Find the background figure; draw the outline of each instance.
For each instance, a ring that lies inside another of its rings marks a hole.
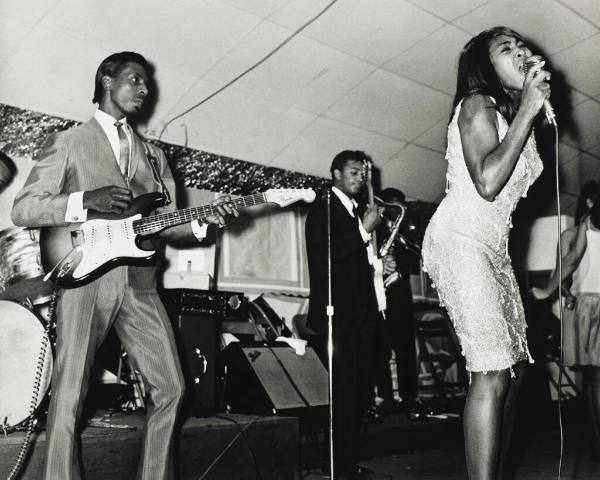
[[[134,367],[141,371],[149,397],[138,479],[172,479],[174,475],[173,448],[177,415],[185,387],[171,324],[156,290],[155,266],[123,266],[112,269],[97,279],[77,288],[61,290],[58,295],[56,330],[56,359],[53,370],[51,403],[48,410],[45,474],[45,480],[82,479],[77,436],[96,352],[113,326]],[[141,112],[149,92],[151,68],[142,55],[132,52],[120,52],[107,57],[97,69],[93,102],[98,103],[98,109],[87,123],[49,137],[22,190],[16,195],[11,217],[16,225],[28,227],[60,226],[85,221],[89,211],[126,217],[133,198],[149,192],[161,192],[175,199],[174,182],[163,151],[151,145],[144,145],[127,121]],[[168,240],[195,241],[204,237],[206,228],[194,222],[167,229],[160,236]],[[208,219],[213,223],[225,224],[223,215],[238,213],[218,206],[219,215]],[[161,207],[160,212],[175,210],[175,204]]]
[[[575,220],[576,226],[566,230],[561,234],[562,262],[562,292],[566,298],[563,307],[563,361],[565,366],[580,368],[583,374],[583,390],[588,413],[591,457],[600,462],[600,269],[600,186],[596,181],[589,181],[583,187],[578,201]],[[538,299],[546,299],[558,289],[558,264],[545,288],[532,288],[532,294]]]
[[[505,27],[496,27],[482,32],[467,42],[460,55],[453,113],[448,127],[447,154],[448,163],[446,196],[439,205],[426,230],[422,250],[423,262],[454,325],[471,379],[464,412],[465,449],[468,475],[472,479],[500,479],[512,432],[517,393],[523,380],[526,362],[531,360],[527,344],[525,315],[508,251],[508,241],[512,214],[518,202],[541,173],[543,167],[532,134],[533,122],[550,93],[548,72],[543,70],[543,60],[525,74],[524,63],[532,54],[519,34]]]
[[[376,376],[378,395],[384,400],[380,412],[389,413],[399,407],[401,411],[408,412],[415,405],[417,398],[417,382],[418,378],[415,343],[415,327],[413,299],[410,281],[412,266],[415,262],[415,254],[408,250],[398,238],[384,258],[384,276],[397,274],[397,279],[386,288],[387,305],[386,314],[376,350],[378,355]],[[381,246],[389,238],[391,225],[402,210],[386,204],[384,218],[378,229],[377,238]],[[396,204],[405,205],[405,196],[399,189],[389,188],[382,191],[379,196],[387,204]],[[390,363],[392,350],[395,356],[397,385],[400,398],[400,405],[395,404]],[[405,215],[403,223],[408,221]]]
[[[358,465],[360,450],[360,434],[364,414],[371,398],[378,310],[373,280],[373,271],[367,252],[367,243],[371,233],[380,222],[380,209],[376,206],[367,208],[362,218],[358,215],[356,198],[364,187],[364,163],[370,160],[363,151],[343,151],[334,158],[331,167],[333,185],[330,196],[332,302],[334,307],[333,331],[333,408],[334,464],[338,478],[359,478],[364,473]],[[326,307],[328,301],[328,242],[327,205],[326,198],[320,198],[311,207],[306,220],[306,237],[310,284],[310,297],[307,326],[319,334],[309,341],[327,368],[328,364],[327,340],[328,322]]]

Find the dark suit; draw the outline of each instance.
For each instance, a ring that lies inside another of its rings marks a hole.
[[[352,217],[335,194],[331,192],[331,245],[332,295],[334,310],[333,331],[334,353],[333,363],[334,435],[334,455],[335,467],[339,473],[347,473],[352,471],[359,459],[360,431],[364,413],[368,403],[372,386],[373,352],[378,314],[374,289],[372,268],[369,263],[364,242],[359,232],[357,219]],[[307,325],[321,335],[312,341],[323,362],[327,365],[326,337],[328,321],[325,310],[328,294],[327,255],[327,211],[325,199],[319,199],[312,207],[306,219],[306,236],[310,282],[310,299]]]
[[[119,266],[97,280],[82,287],[60,291],[57,309],[57,330],[56,359],[51,388],[52,393],[48,419],[48,435],[45,480],[81,479],[76,435],[96,351],[113,325],[133,363],[141,372],[151,396],[147,411],[147,421],[138,477],[144,479],[172,479],[173,471],[172,448],[176,416],[183,395],[184,385],[172,330],[168,317],[156,291],[154,266],[142,267]],[[107,137],[96,120],[91,118],[87,123],[51,137],[46,143],[42,154],[15,200],[12,216],[16,225],[39,227],[64,224],[68,195],[78,191],[87,191],[110,185],[126,186]],[[140,140],[134,133],[131,148],[130,188],[135,196],[160,189],[160,185],[154,177]],[[173,192],[174,184],[164,155],[159,149],[153,148],[166,187]]]

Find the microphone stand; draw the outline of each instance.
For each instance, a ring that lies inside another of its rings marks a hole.
[[[332,283],[331,260],[331,188],[327,192],[327,268],[328,280],[328,303],[326,307],[326,314],[328,318],[328,336],[327,340],[329,393],[329,449],[330,471],[330,479],[333,480],[335,478],[334,471],[334,451],[333,428],[333,324],[334,308],[332,302]]]

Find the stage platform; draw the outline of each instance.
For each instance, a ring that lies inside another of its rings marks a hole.
[[[214,462],[204,479],[299,479],[299,419],[292,417],[219,414],[219,417],[198,418],[190,417],[182,426],[178,447],[177,478],[184,480],[198,480]],[[110,416],[99,415],[92,417],[92,425],[85,428],[82,434],[82,459],[86,480],[130,480],[135,478],[142,439],[143,415],[140,411],[126,414],[121,413]],[[24,480],[40,480],[42,476],[46,437],[44,430],[36,434],[20,478]],[[20,449],[24,433],[16,432],[0,439],[0,478],[7,478]]]
[[[178,455],[177,459],[178,479],[184,480],[283,479],[297,480],[321,470],[323,433],[316,432],[315,422],[292,416],[263,416],[219,413],[215,416],[203,418],[190,417],[183,423],[177,447]],[[92,416],[91,423],[82,433],[82,459],[86,480],[129,480],[135,477],[141,444],[143,421],[143,412],[107,414],[101,410]],[[364,433],[364,445],[362,457],[366,459],[379,456],[462,443],[460,418],[410,420],[403,414],[384,416],[380,424],[367,424]],[[42,475],[46,436],[44,431],[34,433],[32,446],[20,478],[24,480],[40,480]],[[0,439],[0,478],[6,478],[18,455],[23,437],[23,432],[16,432]]]

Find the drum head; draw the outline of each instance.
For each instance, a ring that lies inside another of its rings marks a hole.
[[[38,383],[35,407],[39,407],[49,387],[53,364],[52,349],[44,328],[38,316],[27,308],[15,302],[0,300],[0,350],[1,354],[0,369],[0,421],[11,427],[15,427],[30,417],[34,386]],[[42,356],[42,345],[46,346],[45,355]]]

